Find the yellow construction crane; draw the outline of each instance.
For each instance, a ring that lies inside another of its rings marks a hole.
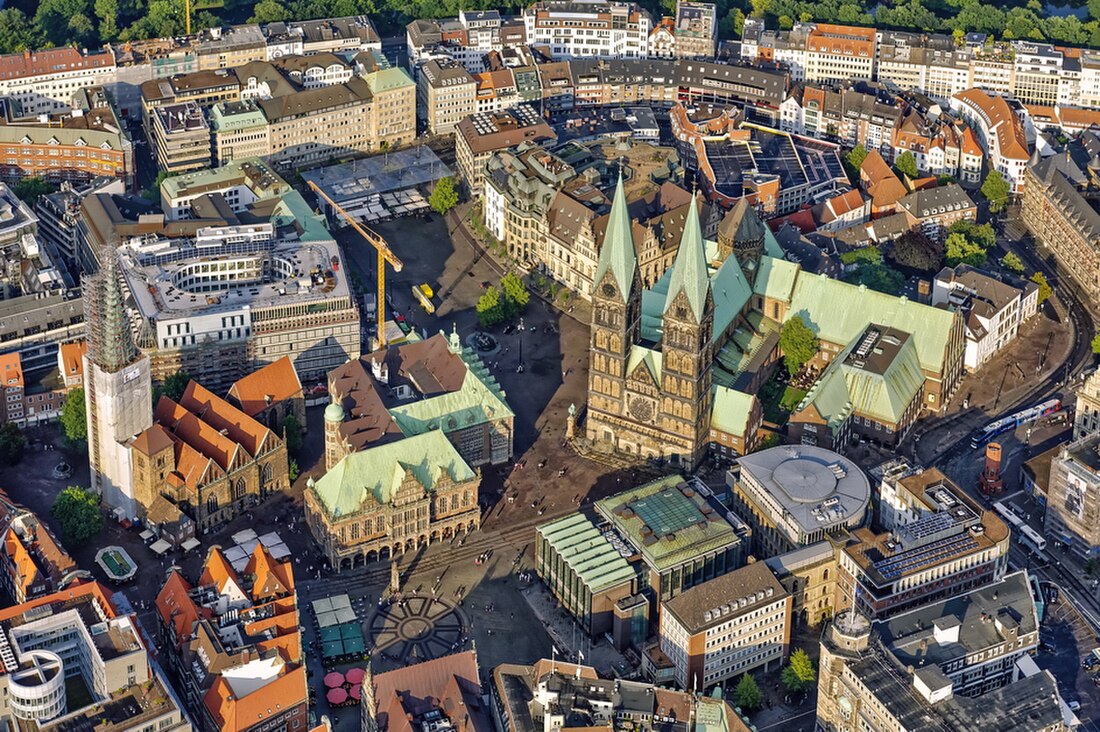
[[[393,252],[384,238],[369,228],[361,224],[321,190],[313,181],[308,181],[308,185],[318,196],[324,200],[358,232],[377,251],[377,295],[376,306],[377,328],[377,341],[380,348],[386,346],[385,327],[386,302],[385,297],[385,269],[387,261],[397,273],[403,270],[403,263]]]

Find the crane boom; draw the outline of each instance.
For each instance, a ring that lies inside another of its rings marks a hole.
[[[376,334],[379,347],[384,347],[386,343],[385,336],[385,268],[387,261],[397,273],[403,270],[403,263],[393,252],[384,238],[369,228],[362,225],[327,195],[312,181],[308,181],[308,185],[319,197],[323,199],[363,237],[377,251],[377,294],[376,307],[377,329]]]

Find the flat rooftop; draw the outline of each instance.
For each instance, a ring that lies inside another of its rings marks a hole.
[[[856,464],[838,453],[817,446],[800,445],[775,447],[748,455],[737,459],[743,474],[747,473],[767,494],[771,501],[805,533],[847,524],[866,511],[870,498],[870,484],[867,477]]]
[[[661,571],[698,556],[734,545],[741,541],[738,531],[743,525],[712,498],[701,493],[698,484],[687,481],[679,475],[672,475],[597,501],[596,508],[622,538],[633,546],[646,560],[651,567]]]
[[[363,202],[370,198],[389,191],[404,190],[427,184],[454,174],[428,146],[424,145],[307,171],[301,173],[304,182],[317,184],[333,201],[342,206]]]

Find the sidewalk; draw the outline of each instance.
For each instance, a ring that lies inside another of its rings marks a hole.
[[[586,634],[563,609],[556,607],[556,602],[547,588],[540,582],[536,582],[531,586],[521,592],[534,613],[544,625],[558,649],[569,654],[568,659],[559,655],[558,660],[567,661],[578,660],[578,651],[583,654],[582,663],[596,668],[602,676],[611,678],[620,676],[633,669],[626,659],[603,638],[594,643],[590,641]]]

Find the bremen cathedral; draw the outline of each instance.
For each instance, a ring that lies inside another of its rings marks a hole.
[[[817,368],[843,364],[845,379],[833,380],[828,399],[810,399],[817,393],[813,388],[798,413],[806,422],[801,441],[844,439],[851,422],[859,423],[860,384],[872,380],[881,394],[891,394],[893,368],[882,375],[847,368],[851,354],[868,332],[889,328],[912,339],[910,392],[906,397],[904,414],[942,410],[961,380],[965,335],[960,314],[814,274],[783,258],[782,249],[744,198],[720,222],[716,242],[704,239],[699,220],[699,201],[690,207],[674,262],[648,290],[641,285],[627,202],[619,179],[593,281],[589,384],[585,436],[594,449],[647,459],[658,458],[692,469],[712,446],[719,457],[730,458],[753,451],[761,421],[761,407],[756,395],[779,357],[779,332],[786,319],[798,315],[817,334],[821,348],[811,364]]]
[[[738,379],[747,349],[778,340],[754,328],[746,317],[752,296],[752,280],[765,249],[765,228],[752,208],[743,201],[721,221],[717,242],[705,241],[698,216],[699,202],[690,207],[674,265],[647,291],[641,285],[626,202],[621,179],[616,190],[593,283],[588,410],[585,435],[598,448],[632,454],[646,458],[666,458],[691,468],[700,460],[712,439],[712,421],[735,425],[732,431],[747,439],[759,424],[751,424],[760,410],[753,397],[733,388],[753,380]],[[738,345],[730,341],[735,330],[741,329],[748,338]],[[716,401],[732,408],[714,415]],[[732,356],[732,369],[720,365],[726,355]]]

